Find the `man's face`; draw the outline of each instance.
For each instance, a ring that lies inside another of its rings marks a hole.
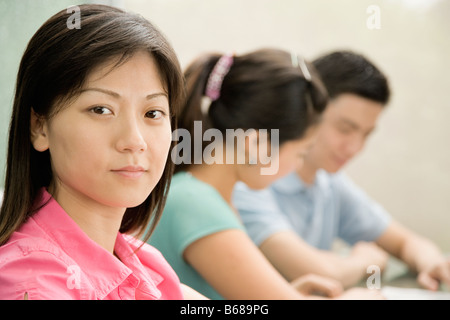
[[[322,168],[331,173],[337,172],[341,168],[364,147],[367,138],[375,129],[377,120],[383,108],[383,104],[352,94],[342,94],[331,100],[323,116],[323,120],[319,128],[316,142],[308,154],[305,160],[313,163],[316,168]]]

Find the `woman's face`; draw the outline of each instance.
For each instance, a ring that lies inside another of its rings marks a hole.
[[[244,182],[250,189],[262,189],[267,187],[275,181],[299,168],[303,163],[303,159],[315,141],[317,129],[315,127],[310,127],[302,138],[285,142],[278,148],[278,152],[271,153],[269,164],[266,159],[261,159],[260,155],[257,158],[259,163],[252,165],[242,165],[238,166],[238,172],[239,180]],[[261,148],[260,144],[257,149]]]
[[[118,67],[112,69],[117,60],[113,59],[93,70],[88,77],[80,95],[48,120],[32,120],[32,141],[36,150],[41,151],[49,150],[51,158],[53,177],[49,190],[57,200],[70,197],[85,205],[94,204],[110,207],[128,208],[140,205],[149,195],[162,176],[171,142],[171,125],[167,92],[163,84],[156,64],[153,58],[147,52],[137,52],[129,60]]]

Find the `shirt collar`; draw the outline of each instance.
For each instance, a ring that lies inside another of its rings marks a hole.
[[[302,180],[296,172],[293,172],[282,178],[273,183],[272,186],[277,192],[289,195],[290,194],[307,193],[311,193],[314,189],[327,190],[330,188],[330,179],[331,175],[324,170],[320,168],[317,172],[313,183],[308,185]]]
[[[289,174],[273,183],[272,186],[277,192],[287,194],[293,194],[301,192],[305,192],[308,188],[308,185],[305,184],[297,174],[298,173],[292,172],[294,173]]]
[[[156,287],[163,279],[161,275],[150,269],[146,269],[140,261],[135,251],[138,246],[131,245],[126,236],[118,233],[114,249],[119,259],[118,259],[90,238],[87,235],[70,217],[51,195],[43,187],[40,202],[42,208],[36,213],[32,217],[35,221],[77,265],[80,269],[82,273],[86,275],[96,292],[97,298],[102,299],[119,286],[127,279],[128,285],[134,287],[144,295],[148,295],[150,299],[158,299],[161,295],[160,291]]]

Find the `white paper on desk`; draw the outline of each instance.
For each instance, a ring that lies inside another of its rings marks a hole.
[[[386,286],[381,289],[381,293],[389,300],[450,300],[450,292],[436,291],[432,291],[424,289],[410,288],[405,288]]]

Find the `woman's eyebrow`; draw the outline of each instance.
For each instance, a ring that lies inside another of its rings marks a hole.
[[[164,92],[159,92],[161,93],[156,93],[147,95],[146,100],[150,100],[161,96],[168,98],[168,94]]]
[[[80,90],[80,93],[82,93],[90,91],[95,91],[103,93],[111,96],[115,98],[119,98],[121,97],[120,94],[117,93],[113,91],[105,89],[99,88],[87,88]]]
[[[83,89],[79,92],[81,93],[89,91],[95,91],[103,93],[111,96],[117,99],[121,98],[121,95],[118,93],[107,89],[99,88],[87,88]],[[146,100],[150,100],[161,96],[168,98],[168,94],[164,92],[158,92],[156,93],[150,94],[146,96]]]

